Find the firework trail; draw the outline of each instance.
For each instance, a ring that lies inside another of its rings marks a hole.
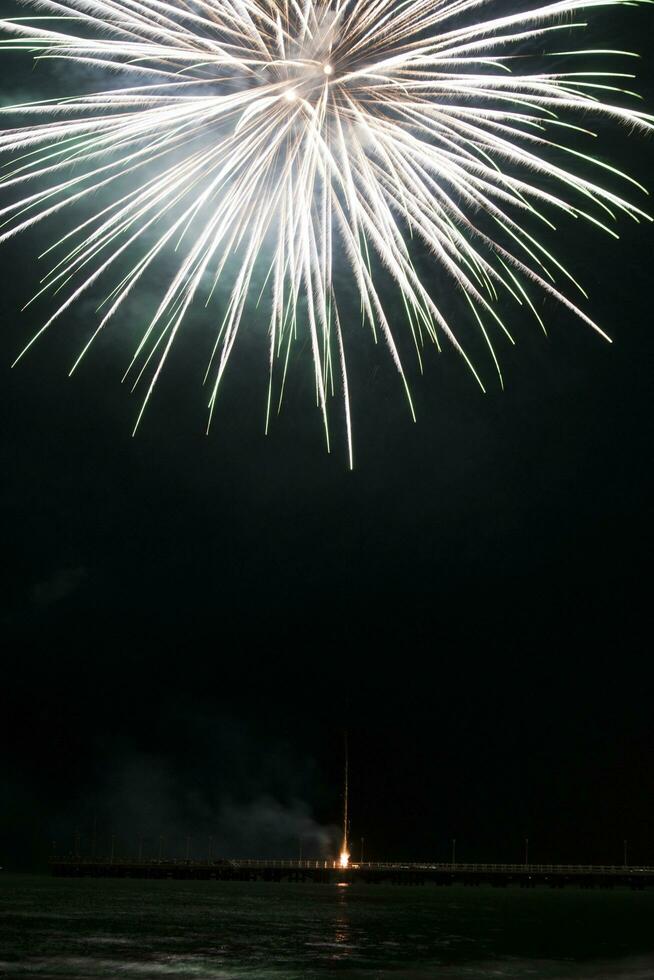
[[[0,184],[15,196],[0,212],[0,241],[53,215],[72,212],[72,227],[45,252],[54,261],[36,296],[51,291],[60,303],[24,351],[85,292],[110,277],[93,329],[72,370],[163,252],[176,249],[176,271],[163,285],[159,305],[144,327],[127,373],[147,386],[137,424],[193,301],[209,301],[221,276],[229,281],[207,373],[209,417],[250,300],[268,303],[270,375],[266,422],[281,400],[292,343],[298,336],[310,338],[317,396],[329,445],[327,402],[336,387],[343,392],[350,464],[352,439],[346,352],[350,330],[336,296],[334,262],[356,288],[364,320],[387,345],[411,401],[400,354],[382,301],[380,280],[399,291],[419,360],[425,341],[447,338],[482,383],[446,315],[454,292],[463,298],[500,371],[493,338],[509,332],[498,311],[505,297],[540,319],[531,298],[536,290],[547,292],[601,334],[600,328],[567,296],[584,290],[546,247],[557,211],[618,237],[612,226],[620,211],[637,221],[649,215],[604,185],[616,179],[644,188],[605,162],[575,148],[604,117],[643,130],[653,129],[654,117],[603,101],[635,95],[622,87],[630,74],[602,69],[630,52],[586,48],[575,42],[589,10],[630,0],[565,0],[501,15],[490,0],[39,0],[37,15],[3,20],[4,48],[81,65],[122,75],[118,88],[2,109],[5,121],[18,112],[21,126],[0,132],[0,152],[9,155]],[[427,252],[449,286],[439,298],[421,278],[411,257]],[[109,203],[97,204],[98,190],[109,191]]]

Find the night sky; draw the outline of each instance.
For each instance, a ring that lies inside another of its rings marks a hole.
[[[625,837],[632,861],[654,863],[654,739],[651,640],[652,596],[652,228],[624,219],[619,243],[578,224],[548,238],[591,294],[585,309],[614,337],[611,346],[551,302],[539,301],[549,332],[512,312],[516,347],[498,344],[507,389],[501,393],[487,365],[483,396],[454,350],[427,350],[424,376],[410,369],[418,422],[413,425],[390,356],[351,318],[355,471],[349,473],[340,409],[334,408],[332,454],[325,453],[307,349],[299,344],[283,410],[267,438],[263,434],[267,375],[265,330],[254,320],[231,364],[212,432],[205,437],[206,397],[201,385],[213,320],[201,309],[180,342],[136,439],[129,437],[139,403],[120,382],[140,323],[134,314],[100,342],[72,381],[66,374],[92,323],[84,304],[60,322],[13,372],[8,367],[47,307],[18,314],[42,275],[34,257],[64,224],[24,235],[2,247],[3,555],[2,623],[6,641],[2,685],[0,865],[38,869],[52,846],[70,851],[77,828],[87,840],[94,818],[101,838],[115,833],[127,851],[164,833],[171,854],[189,834],[198,855],[213,832],[225,854],[295,856],[302,836],[305,855],[316,856],[340,818],[343,727],[350,731],[352,836],[372,859],[446,859],[454,836],[459,860],[520,860],[528,836],[532,860],[621,862]],[[602,20],[604,42],[643,51],[637,87],[654,107],[651,13],[624,9]],[[602,154],[652,187],[652,138],[603,133]],[[48,76],[14,55],[5,55],[5,103]]]

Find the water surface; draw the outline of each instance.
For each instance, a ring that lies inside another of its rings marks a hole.
[[[476,887],[425,887],[121,880],[61,880],[37,877],[0,875],[0,976],[22,978],[88,978],[232,980],[251,978],[402,978],[409,980],[486,980],[492,978],[563,980],[654,980],[654,892],[562,890]]]

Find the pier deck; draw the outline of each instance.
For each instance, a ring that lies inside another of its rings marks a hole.
[[[343,869],[337,861],[311,860],[215,860],[211,861],[104,859],[65,857],[52,859],[50,865],[52,874],[59,877],[90,877],[244,881],[389,884],[416,885],[430,884],[446,886],[454,884],[533,887],[540,885],[556,888],[568,886],[609,888],[618,886],[642,889],[654,886],[654,867],[624,866],[518,864],[368,862],[351,864]]]

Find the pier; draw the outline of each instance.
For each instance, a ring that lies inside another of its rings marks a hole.
[[[165,860],[99,859],[70,856],[51,859],[50,868],[53,876],[80,878],[114,878],[281,882],[338,884],[397,885],[480,886],[532,888],[538,886],[557,888],[572,886],[587,888],[627,887],[640,890],[654,886],[654,867],[598,865],[455,863],[352,862],[345,869],[337,860],[258,860],[254,859],[198,861],[188,860]]]

